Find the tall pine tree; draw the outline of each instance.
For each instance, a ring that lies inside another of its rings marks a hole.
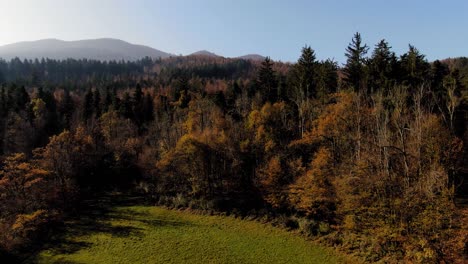
[[[345,55],[347,58],[347,62],[343,70],[345,76],[344,80],[347,86],[354,89],[356,91],[366,91],[366,68],[365,64],[366,60],[365,54],[366,55],[369,49],[367,45],[363,44],[360,33],[356,32],[353,38],[351,43],[347,47]]]
[[[368,64],[369,66],[369,83],[368,87],[370,92],[379,90],[383,90],[387,92],[391,86],[395,85],[395,80],[393,79],[396,62],[396,58],[395,53],[391,51],[391,46],[389,46],[388,42],[383,39],[376,45]]]
[[[298,61],[296,66],[297,76],[297,85],[303,94],[305,98],[311,98],[316,96],[316,69],[317,65],[315,53],[313,49],[309,46],[303,47],[301,56]]]
[[[277,82],[275,72],[272,67],[273,63],[269,57],[266,57],[261,66],[259,70],[257,78],[257,82],[256,82],[262,98],[264,103],[266,101],[275,102],[277,98]]]

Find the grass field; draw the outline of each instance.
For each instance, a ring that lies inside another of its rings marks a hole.
[[[335,255],[333,251],[318,246],[313,243],[286,231],[253,221],[242,220],[231,217],[198,215],[189,212],[170,210],[158,207],[136,205],[130,202],[123,203],[112,201],[117,198],[106,197],[100,200],[93,200],[83,212],[73,220],[69,220],[54,239],[33,257],[28,261],[38,263],[200,263],[341,263],[341,259]]]

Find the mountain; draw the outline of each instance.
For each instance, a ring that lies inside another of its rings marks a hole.
[[[80,59],[87,58],[85,59],[107,60],[125,60],[134,61],[145,57],[160,58],[166,58],[174,55],[147,46],[132,44],[121,40],[108,38],[95,39],[72,41],[66,41],[55,39],[47,39],[14,43],[8,45],[0,46],[0,58],[9,60],[15,57],[22,59],[48,58],[53,59],[68,59],[66,58]]]
[[[206,50],[202,50],[193,53],[187,56],[202,56],[216,58],[222,58],[223,56],[218,55],[212,52]],[[240,59],[256,61],[262,61],[266,58],[265,57],[257,54],[247,54],[247,55],[236,57],[232,57],[235,59]]]
[[[206,50],[200,50],[202,51],[198,51],[191,54],[188,56],[199,56],[216,57],[223,57],[213,53]]]
[[[90,59],[107,61],[114,60],[123,60],[134,61],[145,57],[160,58],[166,58],[177,55],[164,52],[147,46],[128,43],[122,40],[109,38],[94,39],[71,41],[65,41],[57,39],[46,39],[34,41],[26,41],[0,46],[0,58],[7,60],[17,57],[21,59],[36,59],[47,58],[61,60],[69,58],[78,59]],[[222,58],[224,57],[206,50],[200,50],[187,56],[201,56],[215,58]],[[266,57],[256,54],[249,54],[235,58],[256,61],[262,61]]]
[[[247,55],[236,57],[240,59],[241,59],[257,61],[261,61],[265,60],[266,57],[262,56],[263,55],[253,54],[247,54]]]

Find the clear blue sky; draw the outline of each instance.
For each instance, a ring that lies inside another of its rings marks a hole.
[[[365,42],[372,47],[382,38],[387,39],[398,54],[405,52],[409,43],[413,44],[431,60],[457,56],[468,56],[468,1],[464,0],[441,1],[429,0],[386,1],[382,0],[341,1],[261,0],[170,0],[164,1],[152,0],[29,0],[0,0],[0,45],[19,41],[52,38],[71,40],[106,37],[118,38],[134,43],[143,44],[168,52],[179,54],[185,54],[204,49],[226,56],[235,56],[254,53],[270,56],[275,60],[296,61],[304,44],[312,46],[319,59],[331,58],[344,63],[344,51],[354,32],[360,31]]]

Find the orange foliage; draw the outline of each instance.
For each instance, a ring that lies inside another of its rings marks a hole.
[[[316,218],[323,220],[328,219],[332,216],[334,208],[335,199],[333,189],[331,182],[332,174],[331,154],[327,149],[322,147],[318,150],[313,159],[308,170],[293,183],[289,188],[289,200],[297,209],[306,213],[309,217]]]

